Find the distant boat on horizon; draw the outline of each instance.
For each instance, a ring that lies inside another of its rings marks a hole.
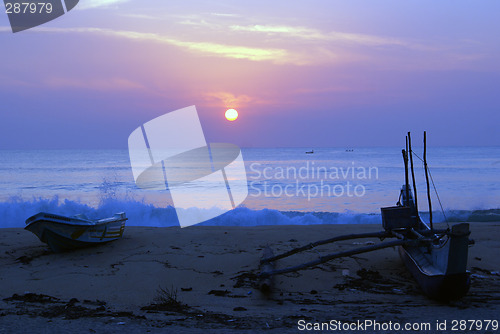
[[[310,150],[312,151],[307,151],[304,153],[309,154],[314,154],[314,150]]]

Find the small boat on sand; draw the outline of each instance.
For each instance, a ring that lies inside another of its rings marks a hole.
[[[48,244],[52,251],[59,252],[97,245],[116,240],[122,237],[125,227],[125,223],[127,219],[125,213],[117,213],[113,217],[96,220],[90,220],[84,215],[79,215],[68,217],[49,213],[41,212],[25,220],[27,225],[25,229],[33,233],[43,242]]]
[[[269,293],[273,284],[272,277],[279,274],[294,272],[322,264],[337,258],[346,257],[392,247],[398,246],[400,255],[405,265],[426,295],[433,299],[447,301],[461,298],[468,292],[470,285],[470,274],[467,270],[468,249],[474,242],[470,238],[469,224],[461,223],[451,226],[447,223],[447,229],[435,229],[433,225],[431,194],[430,189],[430,180],[434,184],[427,163],[426,153],[427,149],[426,140],[426,135],[424,131],[424,152],[422,160],[426,177],[429,214],[429,223],[424,222],[419,213],[413,159],[414,155],[420,159],[412,150],[410,132],[406,139],[406,149],[402,150],[405,167],[405,183],[402,188],[398,203],[394,206],[381,208],[383,231],[343,235],[321,240],[275,255],[270,247],[266,248],[260,262],[262,271],[259,275],[259,285],[262,292]],[[318,246],[345,240],[360,239],[362,238],[378,238],[382,239],[392,238],[396,239],[353,249],[322,255],[317,259],[294,266],[276,269],[276,261],[289,256],[312,249]],[[409,162],[411,162],[411,171],[413,191],[410,186]]]
[[[468,248],[471,243],[470,238],[469,224],[465,223],[456,224],[445,230],[437,230],[430,227],[421,219],[416,210],[411,193],[407,201],[405,186],[403,186],[401,197],[403,202],[400,206],[382,208],[382,216],[384,228],[403,240],[416,241],[416,243],[410,243],[399,246],[399,254],[405,265],[426,295],[433,299],[442,300],[448,300],[457,299],[465,295],[469,289],[470,283],[470,273],[466,270],[468,253]]]
[[[413,154],[410,133],[408,133],[406,150],[402,150],[405,166],[405,185],[401,188],[400,200],[395,207],[381,208],[383,225],[384,229],[391,232],[399,238],[411,241],[423,241],[416,243],[410,243],[399,246],[399,254],[405,265],[426,295],[434,299],[443,300],[457,299],[463,296],[468,292],[470,285],[470,274],[467,270],[468,248],[474,242],[468,238],[470,234],[469,224],[465,223],[456,224],[443,231],[434,229],[432,218],[432,207],[429,180],[430,173],[427,165],[426,154],[426,134],[424,131],[424,153],[423,160],[426,177],[429,212],[429,224],[425,223],[421,218],[418,210],[417,193],[412,191],[409,182],[409,172],[408,163],[411,159],[411,174],[413,182],[413,188],[416,189],[415,175],[413,165]],[[425,236],[430,239],[424,243]]]

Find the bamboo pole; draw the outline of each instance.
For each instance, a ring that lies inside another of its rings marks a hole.
[[[418,207],[417,192],[415,175],[414,170],[414,166],[412,149],[411,140],[411,135],[409,131],[408,133],[409,155],[410,156],[411,170],[413,187],[413,191],[415,208],[415,214],[418,218]]]
[[[432,207],[431,196],[429,178],[427,160],[426,156],[427,154],[427,148],[426,131],[424,131],[424,152],[423,156],[425,173],[426,178],[427,192],[428,201],[429,209],[429,221],[431,230],[433,230],[433,224]]]

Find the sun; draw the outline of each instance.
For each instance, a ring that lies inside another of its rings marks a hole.
[[[235,121],[238,117],[238,112],[234,109],[229,109],[225,112],[225,116],[227,120],[231,121]]]

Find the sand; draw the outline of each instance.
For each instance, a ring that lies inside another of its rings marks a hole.
[[[253,333],[263,331],[271,333],[299,332],[299,320],[314,324],[334,320],[344,322],[375,320],[380,323],[430,323],[434,328],[437,322],[447,320],[447,331],[431,331],[439,333],[451,332],[451,320],[500,320],[500,223],[471,223],[471,237],[477,243],[469,249],[469,269],[472,274],[472,286],[466,297],[451,303],[442,303],[430,300],[424,296],[403,265],[395,248],[340,259],[302,271],[275,277],[273,294],[265,296],[255,286],[261,253],[268,244],[277,253],[314,241],[342,234],[378,231],[381,227],[374,225],[329,225],[305,226],[157,228],[151,227],[127,227],[123,239],[102,246],[57,254],[53,253],[31,233],[22,229],[0,229],[0,333],[34,332],[45,333],[145,332],[156,333],[228,333],[236,331]],[[379,240],[364,239],[345,241],[325,246],[279,261],[279,267],[298,264],[315,258],[319,255],[371,243]]]

